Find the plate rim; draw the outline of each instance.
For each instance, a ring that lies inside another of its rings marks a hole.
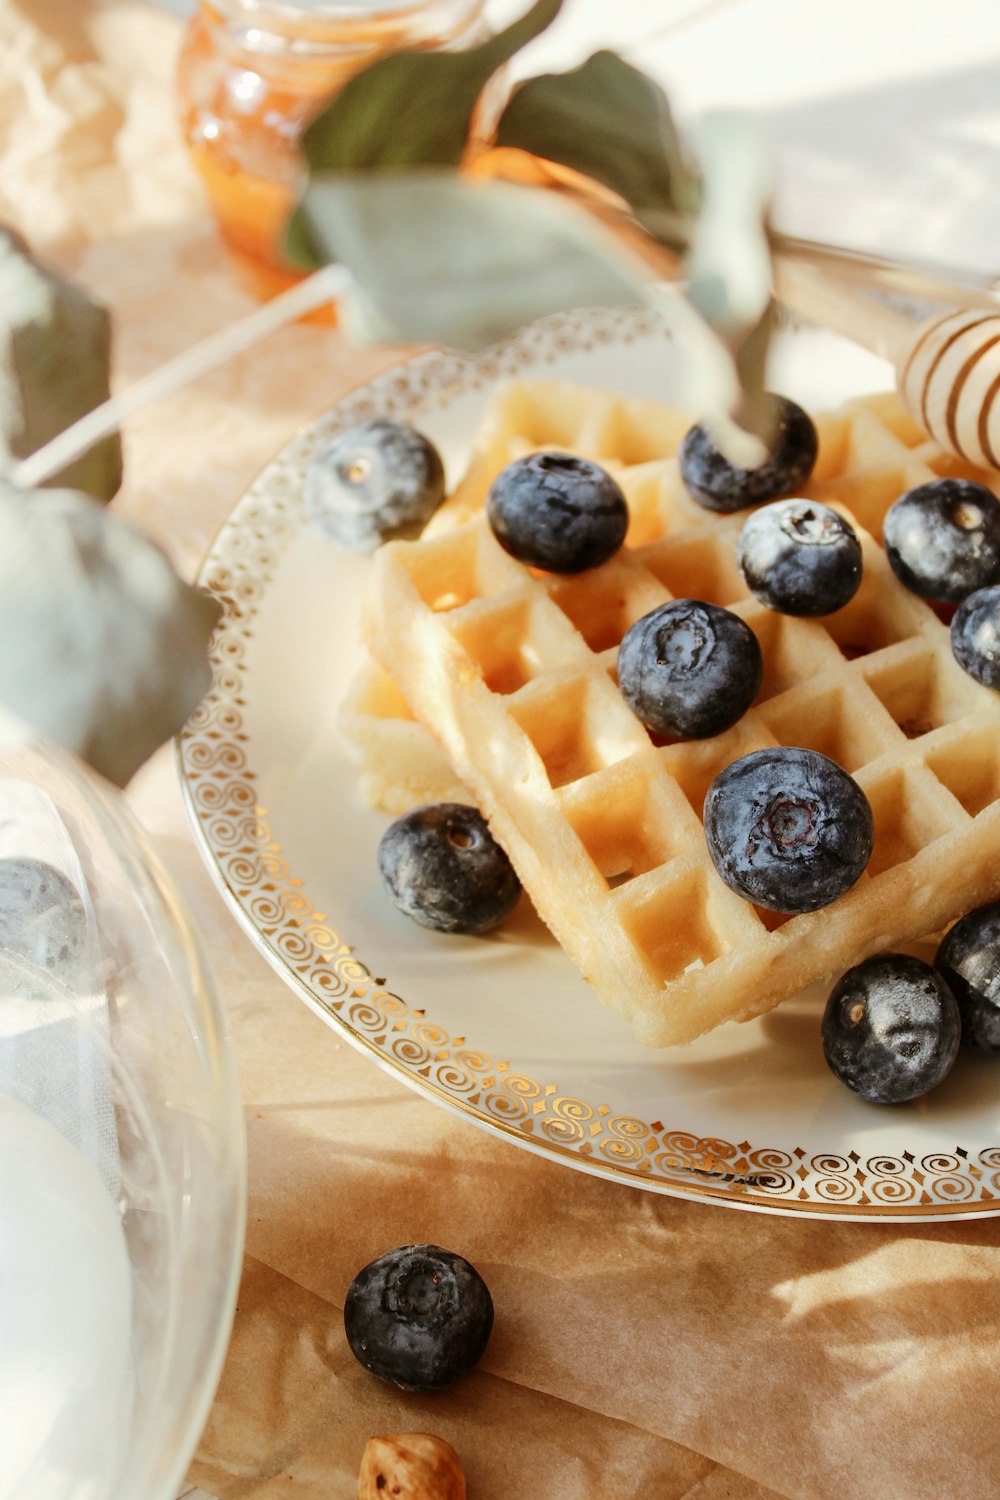
[[[218,526],[195,577],[224,607],[212,644],[213,685],[174,743],[175,762],[188,820],[211,876],[237,922],[284,981],[321,1019],[400,1082],[487,1132],[578,1171],[663,1195],[774,1215],[871,1223],[936,1222],[1000,1216],[1000,1146],[978,1149],[978,1160],[960,1147],[920,1156],[803,1151],[801,1161],[784,1148],[740,1146],[620,1115],[559,1093],[557,1086],[511,1072],[495,1096],[509,1114],[490,1113],[454,1084],[450,1089],[418,1070],[430,1050],[419,1037],[429,1037],[436,1053],[450,1055],[453,1068],[493,1085],[501,1065],[409,1007],[316,913],[300,881],[283,858],[264,809],[238,774],[248,772],[228,678],[238,682],[238,621],[255,618],[271,581],[265,565],[243,578],[225,551],[261,498],[284,509],[282,470],[303,463],[305,451],[344,426],[402,400],[412,415],[415,380],[446,407],[449,387],[459,395],[536,368],[541,349],[551,362],[566,353],[629,342],[668,330],[657,315],[640,309],[586,309],[545,318],[489,349],[473,355],[435,348],[415,352],[353,386],[328,410],[303,425],[260,470]],[[279,947],[248,903],[255,862],[282,898],[264,903],[277,923],[285,907],[294,911],[295,943]],[[233,860],[210,830],[213,815],[228,833],[236,817],[242,841],[236,863],[248,880],[232,882]],[[272,515],[264,556],[274,563],[300,515]],[[596,1118],[606,1155],[596,1155],[583,1127]],[[545,1139],[534,1133],[539,1114],[525,1115],[527,1099],[544,1106]],[[945,1196],[913,1202],[914,1191],[928,1199],[929,1178]],[[395,1055],[385,1045],[390,1023],[397,1029]],[[210,774],[215,784],[208,809],[203,801]],[[550,1115],[550,1102],[571,1107]],[[310,959],[305,932],[318,950]],[[520,1079],[521,1099],[508,1087]]]

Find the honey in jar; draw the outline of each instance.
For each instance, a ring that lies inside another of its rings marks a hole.
[[[289,287],[298,275],[282,261],[281,242],[300,176],[299,137],[311,118],[348,80],[383,54],[403,49],[440,50],[472,45],[486,35],[483,0],[417,0],[394,4],[387,0],[232,0],[201,0],[188,28],[180,56],[178,80],[184,135],[205,186],[225,243],[257,294],[267,298]]]

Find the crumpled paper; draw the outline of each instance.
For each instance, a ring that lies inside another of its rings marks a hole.
[[[606,1500],[650,1494],[660,1500],[886,1500],[992,1499],[1000,1487],[995,1412],[1000,1401],[1000,1220],[883,1227],[769,1217],[633,1191],[520,1151],[408,1091],[324,1026],[267,966],[226,910],[193,844],[167,750],[136,777],[129,796],[195,911],[232,1027],[250,1140],[247,1258],[228,1358],[190,1478],[218,1498],[353,1500],[362,1451],[369,1434],[425,1428],[451,1441],[465,1464],[471,1500]],[[179,24],[130,0],[65,5],[64,0],[0,0],[0,214],[114,310],[117,382],[122,386],[252,306],[223,254],[174,123],[172,71]],[[188,576],[245,485],[297,427],[397,356],[391,350],[357,353],[328,328],[297,326],[131,421],[126,437],[126,484],[115,506],[158,538]],[[340,1313],[356,1270],[388,1247],[425,1239],[464,1253],[487,1278],[498,1314],[482,1367],[460,1385],[432,1397],[407,1397],[365,1375],[346,1350]]]

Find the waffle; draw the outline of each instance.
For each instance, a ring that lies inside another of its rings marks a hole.
[[[556,448],[593,459],[615,477],[627,496],[631,517],[628,540],[632,545],[658,536],[662,531],[660,496],[664,462],[673,460],[692,419],[690,414],[655,401],[615,399],[602,393],[558,381],[511,381],[499,387],[487,409],[462,478],[424,530],[424,540],[452,530],[483,513],[487,492],[494,478],[508,463],[540,448]],[[338,730],[345,750],[358,766],[360,795],[371,806],[396,815],[424,803],[451,800],[470,801],[471,795],[432,734],[413,718],[404,697],[388,673],[366,660],[338,708]],[[683,503],[692,523],[704,513],[684,495]]]
[[[966,676],[952,659],[946,624],[896,580],[878,543],[884,511],[902,491],[937,475],[974,472],[926,441],[893,396],[865,399],[819,419],[820,457],[806,494],[842,509],[857,527],[864,552],[863,584],[849,606],[822,620],[793,619],[764,609],[746,591],[735,563],[735,544],[744,517],[709,515],[687,497],[673,456],[688,420],[661,408],[548,383],[516,384],[500,394],[448,512],[417,542],[389,544],[377,554],[364,616],[368,648],[416,722],[430,728],[452,776],[468,788],[510,856],[536,909],[602,1000],[627,1019],[640,1041],[656,1048],[689,1041],[727,1020],[749,1018],[869,955],[930,934],[1000,890],[1000,698]],[[708,856],[700,814],[706,789],[722,767],[746,752],[779,743],[811,747],[839,761],[861,784],[873,808],[876,841],[868,869],[847,894],[821,911],[790,917],[754,907],[723,885]],[[699,597],[741,614],[760,639],[766,669],[761,693],[736,726],[711,740],[662,744],[626,706],[614,682],[617,647],[629,624],[670,597]],[[626,490],[633,519],[625,546],[604,566],[570,578],[541,574],[516,562],[494,541],[481,507],[489,479],[522,444],[580,452],[606,463]]]

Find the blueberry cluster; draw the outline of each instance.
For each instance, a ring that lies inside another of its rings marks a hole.
[[[1000,901],[976,908],[953,925],[939,945],[932,964],[905,953],[883,953],[867,959],[845,973],[830,992],[822,1023],[822,1046],[830,1070],[857,1095],[875,1104],[896,1104],[920,1098],[944,1080],[954,1065],[961,1045],[980,1054],[1000,1055]]]
[[[832,1070],[856,1093],[881,1103],[919,1098],[951,1068],[961,1036],[979,1050],[1000,1051],[1000,903],[973,913],[949,932],[933,966],[901,953],[877,955],[847,972],[831,992],[823,1024],[823,1047]],[[875,839],[872,810],[860,786],[840,765],[814,750],[786,746],[750,752],[723,768],[705,795],[704,824],[708,852],[722,880],[748,902],[784,914],[812,913],[847,893],[867,866]],[[806,412],[785,397],[771,396],[772,432],[767,460],[751,471],[729,464],[704,426],[693,427],[680,447],[680,473],[692,497],[705,508],[726,514],[753,507],[737,543],[737,565],[748,588],[765,607],[793,616],[822,617],[849,604],[862,580],[862,548],[852,525],[837,510],[793,495],[811,474],[819,451],[816,430]],[[651,733],[685,741],[718,735],[739,721],[760,690],[764,663],[757,637],[737,614],[706,600],[674,599],[637,620],[623,636],[617,658],[617,681],[624,699]],[[989,687],[1000,688],[1000,503],[984,485],[944,478],[902,494],[886,514],[883,545],[894,572],[908,588],[937,604],[958,604],[950,629],[954,655],[964,669]],[[448,933],[483,933],[505,920],[518,900],[520,884],[507,856],[473,806],[442,804],[417,809],[392,824],[380,843],[378,861],[384,886],[397,906],[419,924]],[[499,473],[487,496],[487,519],[500,545],[528,567],[570,575],[602,565],[621,547],[630,521],[626,500],[614,478],[588,459],[542,451],[516,461]],[[312,466],[307,494],[313,514],[330,533],[359,550],[420,529],[443,495],[442,462],[426,439],[396,424],[373,422],[341,435]]]

